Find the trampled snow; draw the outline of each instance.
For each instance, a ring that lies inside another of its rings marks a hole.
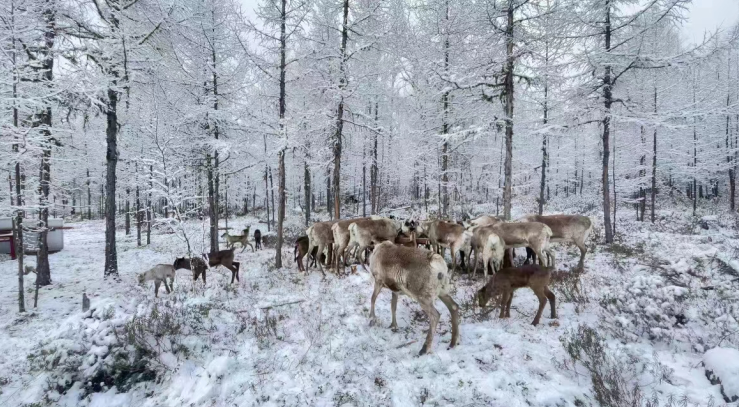
[[[154,298],[152,283],[140,288],[134,276],[159,263],[171,263],[175,257],[185,255],[186,246],[177,233],[156,233],[149,247],[137,248],[135,238],[118,233],[120,280],[102,278],[104,226],[102,221],[69,223],[64,250],[50,256],[53,284],[40,290],[38,309],[32,309],[33,276],[25,276],[27,313],[17,314],[16,262],[0,261],[0,272],[8,277],[0,298],[0,341],[6,351],[0,354],[0,406],[17,406],[39,402],[55,405],[111,406],[392,405],[442,405],[545,406],[596,405],[588,372],[570,360],[559,339],[583,325],[594,327],[606,338],[609,352],[634,364],[634,376],[630,378],[648,398],[685,398],[692,404],[706,405],[711,399],[721,402],[721,392],[704,376],[703,351],[719,344],[736,347],[739,337],[725,337],[726,332],[737,332],[736,284],[708,261],[737,242],[734,231],[710,231],[725,238],[706,241],[706,233],[686,235],[637,224],[626,224],[628,240],[618,243],[632,251],[605,250],[592,244],[580,286],[586,300],[572,301],[556,286],[558,320],[549,320],[548,307],[538,327],[530,325],[538,303],[529,289],[516,292],[510,319],[498,319],[496,311],[486,314],[474,306],[473,295],[484,281],[463,275],[455,279],[453,296],[461,308],[461,341],[457,348],[447,349],[450,338],[449,314],[440,301],[435,304],[441,315],[432,355],[417,357],[428,323],[419,306],[403,296],[398,306],[398,332],[390,331],[390,292],[383,291],[377,301],[378,326],[370,327],[368,317],[373,281],[364,271],[339,277],[330,272],[324,280],[315,268],[307,275],[298,272],[293,260],[292,239],[283,252],[284,269],[273,268],[274,250],[235,252],[241,264],[241,282],[230,286],[230,271],[209,270],[208,283],[194,282],[188,270],[179,270],[172,294]],[[100,367],[116,363],[114,353],[126,348],[121,329],[134,320],[145,321],[154,309],[188,322],[174,335],[157,339],[156,379],[140,382],[125,390],[89,382]],[[568,270],[577,263],[578,249],[559,245],[557,250],[558,270]],[[205,251],[204,225],[198,222],[185,225],[195,253]],[[229,221],[234,230],[250,224],[267,236],[267,226],[250,217]],[[718,373],[731,368],[723,354],[709,359]],[[84,291],[91,299],[91,310],[82,313],[80,300]],[[647,264],[642,253],[649,253],[658,264]],[[301,230],[296,216],[288,229]],[[63,366],[78,366],[78,371],[64,371]]]

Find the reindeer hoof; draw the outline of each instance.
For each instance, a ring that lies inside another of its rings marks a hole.
[[[377,320],[374,318],[370,318],[369,325],[371,327],[375,326],[377,324]]]
[[[424,344],[419,353],[418,356],[422,356],[428,353],[428,349],[426,345]]]
[[[398,328],[398,325],[396,324],[392,324],[388,327],[394,332],[397,332]]]

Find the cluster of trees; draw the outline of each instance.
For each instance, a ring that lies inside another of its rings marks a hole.
[[[139,240],[155,219],[163,222],[201,216],[209,218],[209,250],[217,250],[219,217],[257,210],[277,232],[276,265],[280,268],[286,210],[302,211],[308,224],[313,213],[325,210],[335,218],[411,204],[434,208],[443,216],[454,216],[474,203],[491,202],[509,219],[513,203],[546,209],[549,201],[572,198],[602,206],[606,242],[612,242],[617,203],[634,206],[638,219],[654,218],[661,194],[685,194],[697,206],[698,198],[724,196],[733,211],[739,135],[739,41],[735,29],[711,33],[702,44],[687,44],[678,33],[689,0],[488,0],[468,2],[445,0],[261,0],[254,14],[235,0],[7,0],[0,7],[0,167],[8,172],[9,188],[0,191],[0,210],[16,219],[17,231],[34,227],[43,236],[50,213],[106,219],[106,275],[117,275],[116,220],[124,219],[127,234],[135,223]],[[46,248],[38,245],[39,284],[50,284]]]

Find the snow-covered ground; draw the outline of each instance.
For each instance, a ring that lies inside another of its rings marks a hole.
[[[702,363],[705,351],[717,347],[739,348],[739,305],[736,252],[739,242],[734,218],[715,216],[696,222],[681,212],[664,211],[657,224],[620,223],[619,242],[607,249],[591,242],[579,294],[564,282],[555,286],[559,319],[550,320],[547,307],[539,327],[530,326],[538,301],[528,289],[517,291],[510,319],[502,320],[475,307],[471,297],[484,281],[463,275],[455,280],[453,296],[462,309],[460,346],[447,350],[450,335],[449,314],[439,300],[436,305],[442,315],[432,354],[417,358],[428,324],[419,306],[403,296],[398,307],[399,331],[390,331],[390,292],[384,290],[377,301],[379,326],[369,327],[368,318],[372,279],[364,271],[344,276],[299,273],[292,259],[292,239],[283,252],[284,269],[273,269],[274,248],[236,254],[241,263],[241,283],[229,286],[230,274],[221,269],[210,271],[206,287],[186,270],[179,270],[174,293],[154,298],[152,284],[140,288],[135,279],[136,273],[186,254],[186,246],[178,234],[153,233],[151,246],[138,248],[134,236],[118,235],[120,280],[103,279],[104,226],[101,221],[72,223],[73,229],[65,231],[65,250],[50,256],[53,285],[40,289],[38,309],[32,309],[33,275],[25,276],[27,313],[18,315],[16,262],[0,261],[0,275],[4,276],[0,307],[0,406],[47,405],[136,406],[216,406],[287,405],[374,406],[378,405],[499,406],[540,406],[597,405],[586,361],[574,362],[563,345],[576,340],[579,327],[591,327],[606,341],[606,363],[617,368],[631,390],[636,384],[646,399],[658,398],[661,406],[685,400],[690,405],[724,404],[720,386],[709,383]],[[557,247],[558,270],[567,271],[577,263],[577,248]],[[196,253],[204,252],[203,224],[198,222],[185,225]],[[266,234],[267,227],[253,218],[240,218],[229,222],[234,231],[248,224]],[[80,308],[83,291],[91,298],[92,309],[84,314]],[[298,217],[290,219],[291,230],[300,230]]]

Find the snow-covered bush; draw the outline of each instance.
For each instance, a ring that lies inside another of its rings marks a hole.
[[[137,383],[156,380],[176,366],[179,355],[187,356],[190,352],[185,344],[187,336],[203,329],[203,316],[207,316],[210,307],[206,304],[186,305],[173,295],[169,301],[140,304],[136,313],[128,313],[108,303],[97,304],[88,311],[73,317],[57,332],[40,344],[38,351],[28,355],[34,369],[48,372],[47,398],[54,400],[74,387],[82,397],[90,393],[105,391],[114,387],[120,391],[125,391]]]
[[[672,374],[672,370],[662,365],[654,358],[650,360],[645,360],[625,347],[613,348],[609,347],[604,337],[595,329],[588,326],[580,325],[577,330],[571,331],[559,338],[570,359],[562,363],[563,368],[575,375],[589,375],[591,379],[591,391],[597,405],[607,407],[631,407],[636,406],[657,407],[659,403],[659,397],[649,398],[646,383],[652,385],[665,380],[669,381]],[[674,401],[670,398],[667,405],[674,405]]]

